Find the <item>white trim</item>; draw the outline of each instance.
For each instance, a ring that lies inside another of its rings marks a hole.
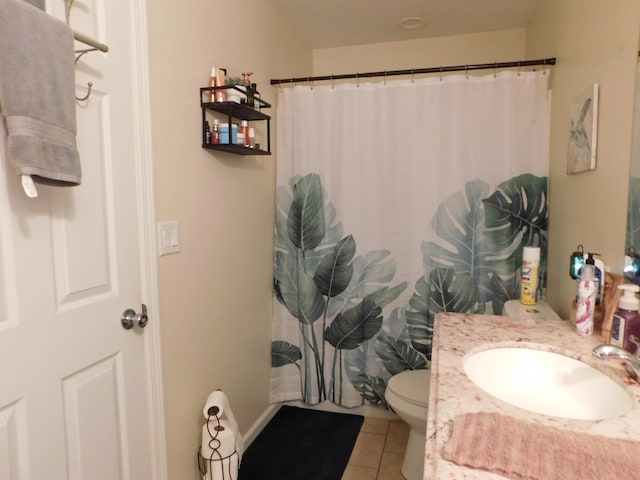
[[[246,450],[247,448],[254,440],[280,408],[281,404],[270,404],[265,410],[251,426],[245,433],[243,436],[244,445]]]
[[[168,480],[166,437],[165,426],[161,352],[158,278],[157,267],[153,164],[151,126],[151,115],[147,19],[147,0],[137,0],[132,3],[132,42],[134,94],[135,155],[138,216],[141,271],[141,286],[143,302],[147,305],[149,313],[149,323],[145,331],[146,362],[148,366],[147,383],[150,425],[152,480]]]

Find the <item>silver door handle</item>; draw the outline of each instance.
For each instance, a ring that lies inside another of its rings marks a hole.
[[[136,324],[141,328],[145,328],[148,322],[147,308],[145,304],[142,304],[142,313],[137,313],[132,309],[127,309],[122,313],[121,320],[121,324],[123,328],[127,330],[132,329]]]

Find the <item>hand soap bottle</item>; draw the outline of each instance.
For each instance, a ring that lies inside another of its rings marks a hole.
[[[585,264],[582,270],[578,284],[577,295],[576,320],[576,329],[579,334],[586,335],[592,335],[593,331],[595,307],[597,291],[597,284],[595,276],[595,266],[590,264]]]
[[[637,354],[638,344],[640,341],[640,315],[638,311],[640,308],[640,300],[635,296],[640,289],[639,285],[629,284],[617,286],[624,291],[618,302],[618,308],[614,315],[611,336],[611,343],[621,347],[633,354]]]

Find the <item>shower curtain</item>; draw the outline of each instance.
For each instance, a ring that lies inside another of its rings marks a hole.
[[[371,405],[386,407],[384,394],[388,378],[404,370],[429,368],[434,317],[439,312],[501,313],[503,302],[519,296],[519,273],[524,245],[542,247],[541,274],[546,270],[549,100],[547,72],[506,72],[482,76],[455,75],[437,78],[319,86],[306,85],[283,88],[278,93],[277,132],[277,172],[271,402],[300,400],[311,405],[326,400],[348,407]]]

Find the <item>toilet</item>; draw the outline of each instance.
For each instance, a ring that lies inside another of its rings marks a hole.
[[[401,470],[403,476],[408,480],[423,480],[425,447],[426,425],[429,395],[430,371],[425,369],[404,371],[391,377],[388,382],[385,394],[385,401],[400,418],[409,425],[410,429],[409,437]]]

